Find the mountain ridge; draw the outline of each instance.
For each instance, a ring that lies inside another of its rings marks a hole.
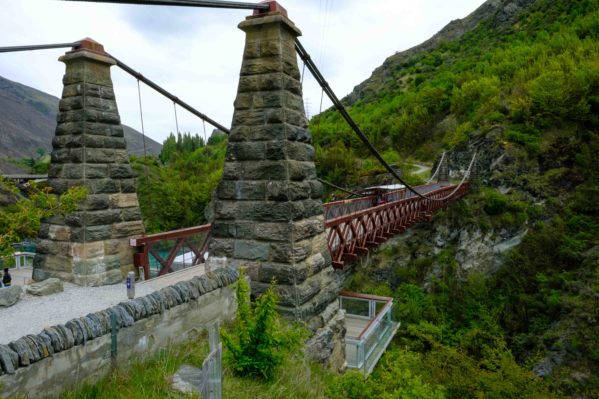
[[[400,51],[386,58],[382,65],[374,69],[370,77],[359,84],[342,100],[346,104],[351,105],[361,99],[375,98],[378,92],[371,87],[378,87],[389,84],[393,77],[390,71],[394,66],[408,61],[411,56],[437,49],[440,45],[459,39],[467,33],[472,31],[482,22],[488,21],[496,27],[511,25],[519,13],[527,8],[535,0],[487,0],[466,17],[452,20],[433,36],[425,41],[406,50]]]

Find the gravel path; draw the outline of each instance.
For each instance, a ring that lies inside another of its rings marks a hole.
[[[64,283],[64,292],[47,296],[37,297],[24,293],[16,304],[7,308],[0,308],[0,344],[6,344],[27,334],[39,334],[44,328],[59,324],[63,324],[72,319],[105,309],[124,301],[128,300],[124,283],[115,285],[96,287],[82,287],[69,283]],[[149,294],[155,290],[151,285],[136,285],[136,297]]]

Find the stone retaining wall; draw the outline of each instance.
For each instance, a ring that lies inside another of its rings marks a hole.
[[[94,381],[108,373],[111,365],[111,342],[110,315],[115,313],[118,327],[118,363],[149,354],[172,343],[180,343],[198,336],[202,329],[214,322],[231,320],[235,316],[236,306],[235,290],[228,286],[238,280],[239,274],[234,268],[226,267],[162,289],[146,296],[133,299],[107,309],[55,326],[44,329],[40,334],[25,336],[6,345],[0,345],[0,396],[25,395],[32,397],[53,395],[71,386],[87,381]]]

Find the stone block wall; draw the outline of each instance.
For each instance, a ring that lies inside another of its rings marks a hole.
[[[314,159],[315,154],[304,109],[301,84],[294,42],[301,32],[281,11],[245,19],[239,26],[246,34],[246,41],[222,181],[217,188],[210,252],[212,256],[227,257],[229,261],[248,269],[254,296],[264,292],[274,279],[279,297],[280,311],[289,318],[304,320],[315,330],[327,323],[319,316],[337,296],[326,237],[322,202],[323,186],[316,178]]]
[[[38,254],[34,261],[33,279],[38,280],[55,277],[82,285],[99,285],[121,282],[125,273],[133,268],[133,251],[129,246],[128,238],[145,233],[136,192],[136,183],[129,159],[110,74],[110,68],[116,62],[104,52],[102,46],[90,39],[82,40],[80,47],[59,58],[66,64],[63,93],[59,105],[59,110],[48,176],[48,182],[54,193],[59,194],[74,186],[84,186],[88,191],[88,197],[80,209],[64,218],[55,217],[45,221],[42,225],[38,243]]]
[[[37,335],[28,335],[6,345],[0,345],[0,397],[18,395],[33,397],[53,395],[78,384],[96,381],[111,370],[111,345],[110,314],[116,314],[118,327],[118,363],[145,356],[174,343],[180,343],[199,336],[200,332],[212,323],[233,320],[236,310],[235,290],[230,285],[238,280],[239,274],[235,269],[227,267],[219,269],[202,276],[164,288],[149,295],[124,302],[105,310],[72,320],[64,324],[47,328]]]

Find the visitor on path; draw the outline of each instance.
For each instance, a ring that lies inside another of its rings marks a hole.
[[[9,270],[10,269],[6,268],[4,270],[4,275],[2,278],[2,284],[5,286],[3,287],[7,287],[11,286],[12,277],[9,272]]]

